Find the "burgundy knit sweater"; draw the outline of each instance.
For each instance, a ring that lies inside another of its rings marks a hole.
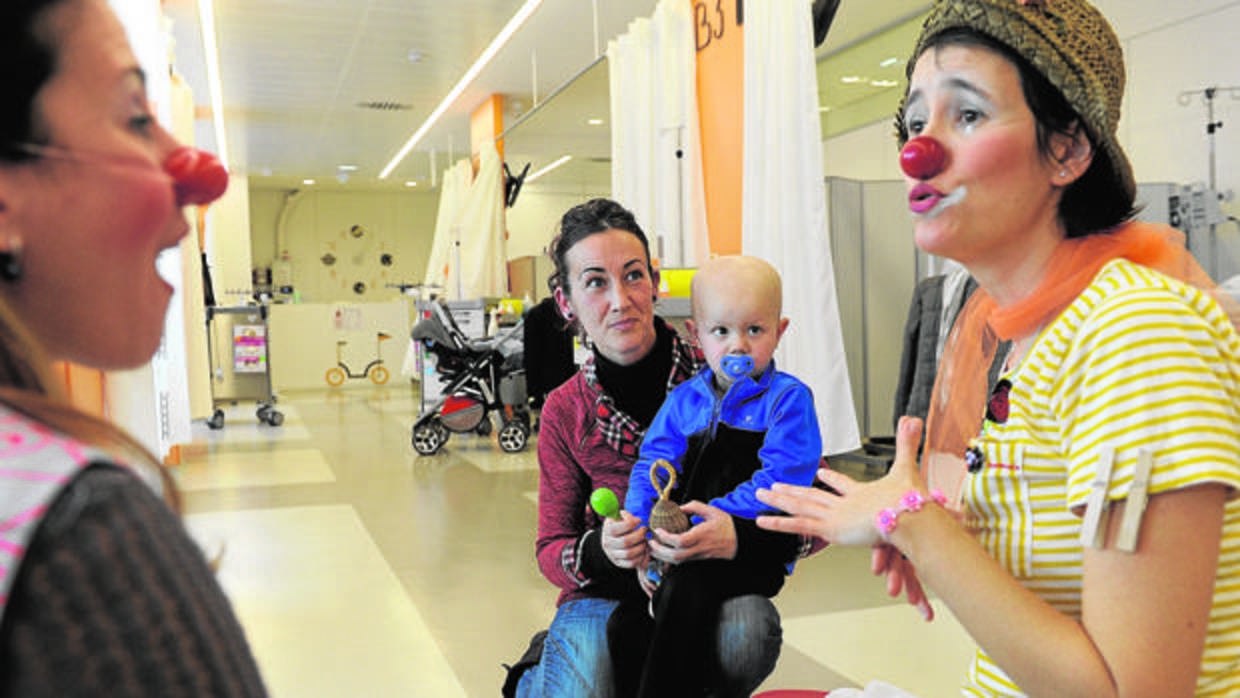
[[[550,582],[562,590],[556,604],[584,597],[620,598],[642,594],[633,570],[617,568],[602,554],[598,536],[602,520],[589,506],[589,497],[596,488],[609,487],[623,502],[641,434],[623,444],[609,443],[601,424],[598,384],[590,382],[591,366],[586,367],[548,395],[540,416],[538,452],[540,468],[538,533],[535,552],[541,572]],[[676,336],[658,320],[656,325],[672,355],[671,376],[647,376],[655,390],[667,390],[691,376],[701,361],[701,353]]]

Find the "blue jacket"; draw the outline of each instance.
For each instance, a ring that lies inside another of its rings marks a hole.
[[[658,458],[669,460],[677,470],[677,486],[669,495],[674,502],[705,501],[735,517],[751,520],[772,510],[757,500],[754,492],[779,482],[808,486],[813,483],[821,457],[821,440],[811,389],[793,376],[775,370],[774,361],[757,381],[746,376],[734,382],[722,398],[717,397],[713,388],[713,372],[708,366],[670,393],[644,436],[638,461],[633,468],[624,508],[645,522],[658,495],[650,478],[650,465]]]

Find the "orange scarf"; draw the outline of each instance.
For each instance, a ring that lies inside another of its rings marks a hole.
[[[964,454],[970,440],[979,433],[989,394],[987,371],[1002,340],[1027,336],[1050,324],[1086,289],[1106,263],[1119,257],[1146,266],[1181,281],[1211,291],[1236,325],[1240,317],[1240,305],[1217,291],[1217,287],[1186,250],[1183,233],[1168,226],[1131,222],[1105,233],[1065,239],[1057,247],[1048,266],[1049,271],[1036,290],[1015,304],[1000,308],[982,288],[973,294],[956,321],[941,360],[932,395],[922,465],[931,486],[953,495],[949,502],[958,509],[965,470]]]

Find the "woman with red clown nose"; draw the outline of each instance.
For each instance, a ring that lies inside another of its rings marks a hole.
[[[909,86],[898,120],[917,246],[962,263],[980,285],[957,321],[938,370],[920,468],[916,460],[922,423],[906,416],[898,427],[896,460],[885,478],[863,484],[826,469],[819,473],[829,490],[776,486],[758,498],[790,515],[759,518],[759,527],[820,537],[836,545],[874,546],[874,572],[887,575],[889,593],[909,590],[910,601],[929,612],[921,584],[938,596],[980,647],[961,689],[968,696],[1240,696],[1240,593],[1240,338],[1210,283],[1170,229],[1131,222],[1135,186],[1129,163],[1116,137],[1125,74],[1119,42],[1105,19],[1084,0],[937,0],[908,63]],[[986,371],[1003,339],[1012,346],[997,384],[987,385]]]
[[[59,359],[105,370],[133,368],[146,363],[158,347],[173,289],[156,271],[156,256],[177,246],[190,229],[183,206],[207,204],[222,195],[229,177],[215,157],[180,145],[151,115],[142,70],[106,0],[6,0],[0,7],[0,82],[6,96],[0,108],[0,696],[124,695],[129,696],[263,696],[266,692],[241,628],[208,563],[179,520],[175,487],[154,456],[115,426],[79,411],[57,390],[50,363]]]

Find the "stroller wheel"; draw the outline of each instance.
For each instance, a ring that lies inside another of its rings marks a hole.
[[[505,424],[501,429],[498,435],[499,445],[504,452],[511,453],[521,452],[527,445],[529,433],[528,428],[520,422],[513,421]]]
[[[412,435],[412,445],[417,452],[422,455],[435,455],[446,441],[445,433],[437,423],[424,423],[413,428]]]
[[[493,426],[490,418],[484,417],[475,428],[475,432],[480,436],[489,436],[493,430]]]

